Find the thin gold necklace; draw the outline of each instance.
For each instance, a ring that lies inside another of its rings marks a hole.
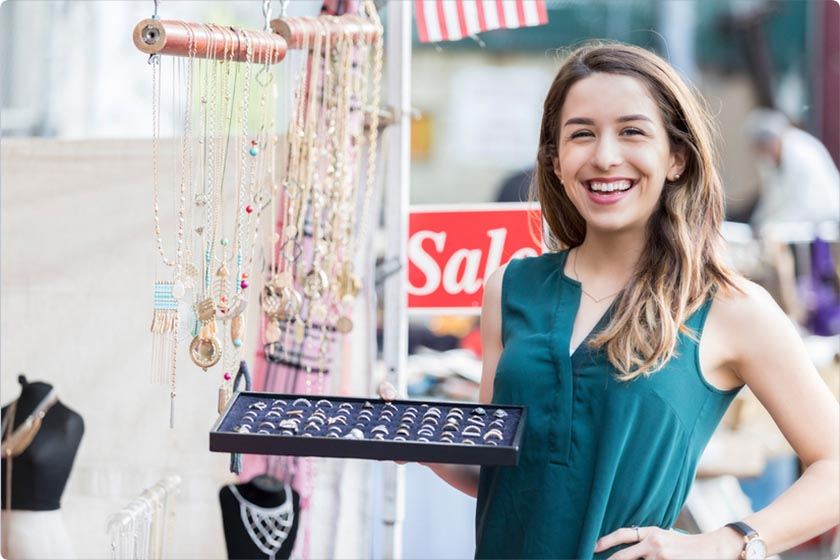
[[[624,286],[617,291],[613,293],[603,297],[597,298],[590,293],[584,288],[578,272],[576,266],[578,258],[579,248],[575,253],[573,263],[573,271],[576,279],[580,285],[580,288],[583,294],[590,298],[594,303],[600,303],[613,297],[620,293],[624,288]]]

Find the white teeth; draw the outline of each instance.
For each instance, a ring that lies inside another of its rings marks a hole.
[[[608,192],[628,190],[632,185],[632,181],[618,181],[606,183],[593,181],[589,183],[589,188],[594,191],[601,192]]]

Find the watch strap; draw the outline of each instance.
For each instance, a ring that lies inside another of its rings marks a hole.
[[[754,529],[742,521],[735,522],[729,523],[725,526],[732,528],[741,534],[749,540],[749,539],[753,537],[758,536],[758,532]]]

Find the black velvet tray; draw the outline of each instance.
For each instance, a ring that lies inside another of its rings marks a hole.
[[[256,392],[237,392],[210,431],[210,450],[217,452],[302,456],[313,456],[420,462],[512,466],[517,465],[526,412],[525,406],[481,405],[477,403],[442,401],[395,400],[388,403],[380,399]],[[276,424],[282,419],[288,419],[289,410],[302,410],[305,418],[319,407],[327,411],[336,411],[345,402],[354,409],[344,414],[348,419],[348,424],[332,424],[340,426],[330,437],[317,432],[304,435],[303,429],[294,435],[281,435],[280,428],[272,429],[268,424],[264,429],[272,433],[240,433],[243,416],[258,402],[267,403],[267,408],[256,411],[258,417],[252,422],[255,428],[265,420]],[[507,414],[503,419],[502,438],[493,445],[485,442],[482,437],[462,437],[463,427],[452,434],[453,442],[438,441],[447,417],[454,407],[461,409],[465,419],[462,427],[469,425],[466,419],[472,414],[481,415],[476,409],[484,409],[486,422],[497,418],[496,414]],[[416,441],[424,412],[433,406],[441,411],[440,423],[434,427],[432,441]],[[395,434],[405,413],[411,407],[418,409],[418,417],[405,441],[394,441]],[[385,425],[390,432],[385,439],[373,439],[373,426]],[[359,413],[366,406],[372,412],[373,420],[357,422]],[[364,439],[349,439],[348,434],[354,427],[362,432]],[[388,407],[393,410],[393,419],[380,420],[381,412]],[[276,401],[279,413],[266,418],[271,406]],[[323,399],[333,403],[333,408],[315,404]],[[309,406],[304,403],[292,404],[301,397],[310,401]],[[278,401],[286,401],[287,405],[280,405]]]

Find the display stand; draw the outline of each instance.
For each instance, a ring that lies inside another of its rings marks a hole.
[[[396,388],[399,395],[406,395],[406,381],[405,374],[408,344],[406,251],[407,247],[410,153],[412,11],[413,3],[390,1],[388,7],[385,51],[386,69],[386,104],[392,111],[394,119],[388,130],[385,175],[385,229],[389,232],[385,258],[385,262],[398,264],[399,273],[390,275],[384,283],[383,357],[386,369],[386,380]],[[402,538],[405,504],[405,475],[403,467],[391,462],[383,464],[383,478],[382,553],[387,558],[397,559],[402,557]]]

